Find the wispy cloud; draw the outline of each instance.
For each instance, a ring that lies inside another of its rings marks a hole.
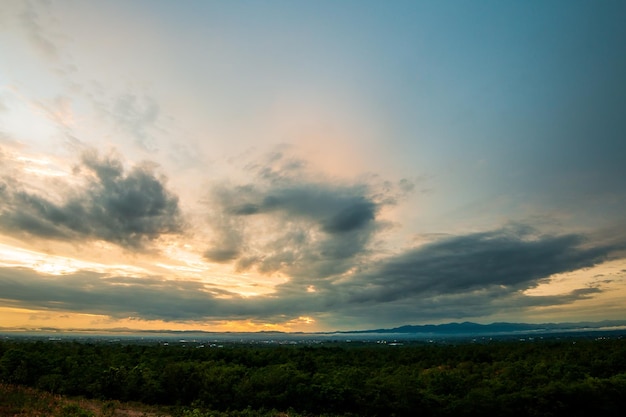
[[[41,22],[50,20],[50,9],[45,2],[40,2],[39,7],[35,7],[29,2],[22,2],[23,9],[19,16],[21,25],[27,34],[28,39],[32,42],[36,49],[40,51],[46,58],[51,59],[57,58],[59,54],[59,49],[53,38],[47,24]]]
[[[160,108],[156,100],[149,96],[126,93],[115,97],[112,104],[103,108],[104,113],[114,124],[118,129],[134,138],[136,144],[141,148],[147,151],[153,152],[158,149],[153,135],[154,131],[158,129],[157,124],[160,114]]]

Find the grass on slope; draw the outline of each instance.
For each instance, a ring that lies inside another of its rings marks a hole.
[[[104,401],[81,399],[72,399],[29,388],[0,383],[0,417],[169,417],[169,414],[140,404],[124,404],[117,401]]]

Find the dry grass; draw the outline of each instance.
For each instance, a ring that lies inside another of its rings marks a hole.
[[[160,410],[143,405],[127,404],[116,401],[104,401],[81,399],[72,399],[25,387],[0,383],[0,417],[170,417],[170,415]]]

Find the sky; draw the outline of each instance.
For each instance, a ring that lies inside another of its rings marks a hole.
[[[0,330],[89,330],[322,331],[387,328],[408,324],[434,324],[456,321],[541,323],[624,319],[626,310],[626,1],[322,1],[125,1],[3,0],[0,9]]]

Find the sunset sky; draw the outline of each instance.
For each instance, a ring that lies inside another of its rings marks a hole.
[[[562,322],[626,318],[626,1],[199,1],[68,1],[2,0],[0,7],[0,330],[39,329],[112,329],[240,331],[310,331],[364,329],[457,321]]]

